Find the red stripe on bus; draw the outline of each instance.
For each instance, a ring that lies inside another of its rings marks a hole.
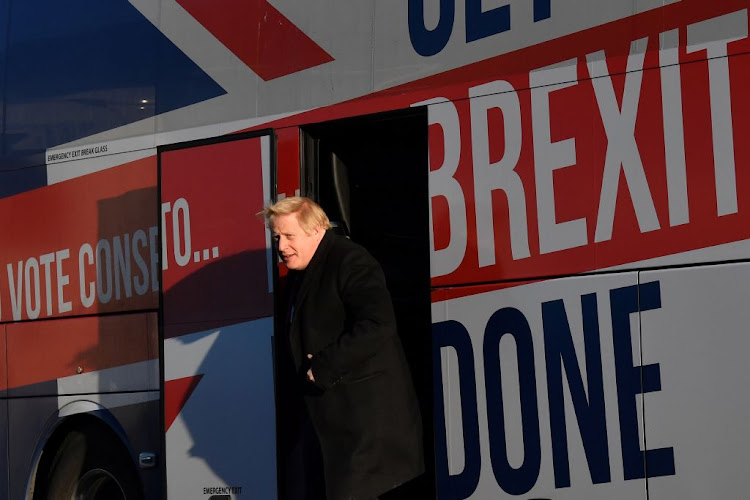
[[[158,358],[156,317],[155,313],[75,318],[12,324],[6,326],[7,331],[8,387],[13,388],[49,381],[82,373],[88,373]]]
[[[431,98],[451,101],[444,106],[459,119],[447,132],[443,123],[434,123],[430,132],[432,170],[439,170],[446,147],[441,136],[446,136],[460,161],[455,173],[441,181],[463,196],[453,196],[450,213],[443,193],[432,193],[435,246],[446,247],[451,239],[450,214],[466,234],[465,243],[457,238],[452,263],[436,270],[430,285],[438,287],[576,274],[750,239],[750,206],[748,202],[750,148],[744,138],[750,130],[750,100],[744,89],[750,85],[750,36],[726,41],[726,57],[707,62],[707,50],[687,50],[687,33],[692,25],[730,14],[746,22],[748,0],[713,2],[686,0],[666,6],[326,108],[318,109],[261,126],[288,126],[402,108]],[[630,169],[642,170],[630,160],[638,155],[646,182],[640,182],[637,204],[616,162],[611,162],[618,171],[605,182],[603,174],[608,155],[618,149],[610,144],[616,132],[626,79],[637,98],[635,128],[624,135]],[[670,213],[670,197],[666,175],[666,117],[676,121],[674,110],[681,111],[684,137],[670,140],[670,151],[684,154],[687,180],[685,212],[690,217],[680,221]],[[529,88],[534,70],[565,61],[574,70],[573,83],[536,101],[549,104],[549,111],[534,112]],[[505,127],[521,136],[517,161],[508,157],[515,186],[502,185],[515,195],[511,211],[503,188],[489,186],[476,172],[504,156]],[[719,61],[728,65],[728,90],[731,107],[731,133],[715,139],[712,134],[714,114],[721,126],[723,116],[712,112],[710,65]],[[679,71],[679,102],[666,110],[662,100],[671,80],[662,74],[659,47],[662,33],[678,33],[677,65],[664,65]],[[729,192],[736,195],[736,206],[726,202],[719,211],[714,149],[732,142],[736,177],[722,195],[725,203]],[[508,96],[520,108],[519,119],[506,124],[496,104],[485,110],[479,100],[468,97],[487,94]],[[566,140],[572,164],[565,168],[554,158],[539,170],[534,145],[548,143],[561,147]],[[537,194],[537,173],[542,172],[547,191],[555,190],[554,205],[545,193]],[[576,222],[574,238],[559,237],[564,222]],[[637,40],[648,40],[643,62],[639,63]],[[472,106],[486,128],[471,126]],[[477,205],[491,208],[492,218],[478,216]],[[717,253],[717,259],[745,258],[737,251],[729,256]],[[629,58],[640,71],[626,72]],[[538,197],[545,203],[540,224]],[[515,230],[510,230],[510,211],[516,219]],[[549,227],[559,230],[551,237]],[[603,52],[606,61],[598,65]]]
[[[334,60],[331,56],[280,12],[265,0],[215,0],[208,2],[201,0],[178,0],[179,4],[184,8],[202,25],[265,81],[301,71]]]
[[[202,373],[201,375],[187,377],[164,382],[165,431],[168,431],[172,424],[203,377]]]
[[[490,292],[532,284],[544,280],[525,280],[521,281],[514,281],[494,283],[462,286],[439,288],[432,289],[430,294],[432,303],[436,303],[458,298],[462,298],[471,296],[484,294]]]
[[[157,156],[153,156],[0,200],[0,300],[0,321],[5,322],[156,308],[158,304],[157,236]]]

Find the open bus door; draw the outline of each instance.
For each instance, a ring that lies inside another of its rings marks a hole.
[[[389,500],[420,498],[436,498],[435,489],[433,433],[433,373],[431,308],[430,301],[428,173],[428,126],[426,108],[414,109],[350,118],[304,126],[302,136],[301,193],[319,202],[339,231],[366,248],[382,266],[394,306],[398,330],[419,400],[424,432],[425,474],[380,497]]]
[[[273,136],[268,131],[160,148],[159,155],[162,231],[161,240],[162,286],[160,325],[163,361],[164,443],[165,497],[172,499],[205,498],[276,498],[275,419],[272,346],[273,342],[274,276],[270,239],[263,222],[255,215],[271,200],[273,167]]]

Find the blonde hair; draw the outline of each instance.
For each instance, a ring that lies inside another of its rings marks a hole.
[[[275,203],[264,208],[258,215],[265,217],[270,225],[274,217],[280,215],[296,214],[297,219],[300,225],[306,234],[310,235],[315,228],[319,226],[323,230],[329,230],[332,226],[328,217],[320,206],[309,198],[296,196],[283,199]]]

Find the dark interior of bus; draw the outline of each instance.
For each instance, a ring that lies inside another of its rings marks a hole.
[[[307,126],[303,130],[302,193],[319,202],[341,233],[367,248],[383,267],[396,312],[399,333],[409,363],[420,404],[424,429],[426,474],[381,497],[388,500],[412,498],[435,498],[433,427],[433,402],[429,262],[428,163],[427,110],[423,108],[340,120]]]

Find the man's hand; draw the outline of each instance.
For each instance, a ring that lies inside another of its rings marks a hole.
[[[314,383],[315,381],[315,379],[312,372],[312,369],[311,368],[307,370],[307,377],[309,381]],[[307,354],[307,358],[310,359],[312,359],[312,354]]]

